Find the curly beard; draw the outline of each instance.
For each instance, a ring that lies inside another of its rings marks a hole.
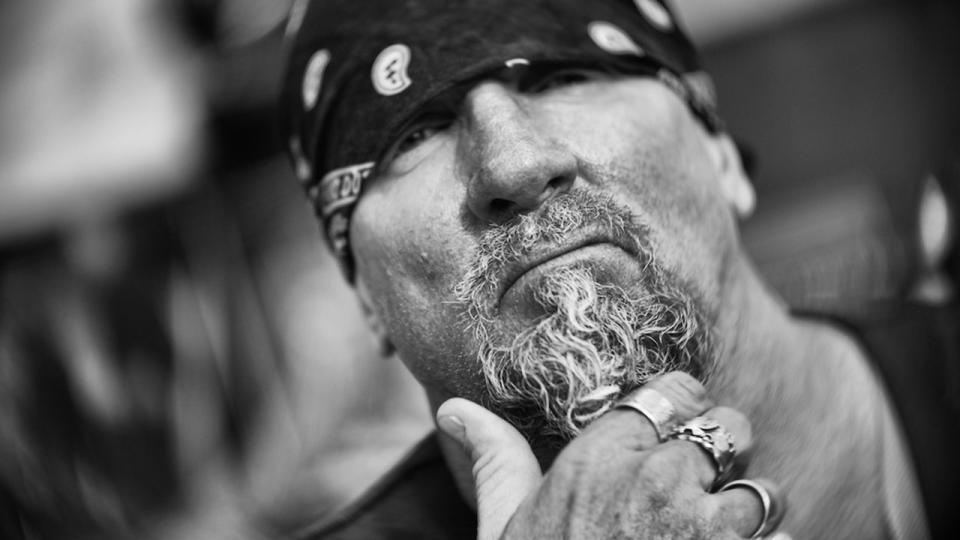
[[[474,265],[457,286],[457,295],[467,314],[467,324],[479,345],[478,357],[488,391],[483,404],[519,428],[532,442],[563,445],[633,389],[666,372],[682,369],[704,382],[713,366],[712,340],[701,305],[680,282],[653,258],[645,229],[635,223],[629,211],[610,200],[582,192],[573,192],[553,198],[537,215],[523,215],[484,234]],[[581,263],[563,267],[541,278],[532,298],[547,313],[520,332],[508,333],[498,329],[493,292],[505,266],[544,242],[562,243],[564,236],[580,227],[602,225],[621,246],[638,255],[644,278],[635,291],[601,281],[593,264]]]

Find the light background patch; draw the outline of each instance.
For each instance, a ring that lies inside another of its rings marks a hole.
[[[377,57],[373,64],[371,72],[371,78],[374,86],[378,93],[385,96],[395,95],[402,92],[412,84],[407,70],[411,60],[411,53],[409,47],[403,44],[394,44],[384,49]]]
[[[644,53],[640,46],[627,35],[625,31],[610,23],[603,21],[593,21],[588,26],[588,33],[592,40],[602,49],[613,54],[632,54],[643,57]]]
[[[656,0],[634,0],[642,15],[656,27],[663,31],[671,31],[674,27],[674,23],[670,14],[663,5]]]
[[[294,136],[289,140],[290,152],[294,159],[295,163],[296,174],[300,182],[304,183],[310,180],[312,176],[312,169],[311,165],[303,153],[302,146],[298,137]]]
[[[331,56],[328,50],[322,49],[314,53],[307,65],[303,79],[302,94],[305,109],[309,111],[316,105],[322,86],[324,72],[330,60]]]
[[[715,108],[718,102],[716,89],[712,77],[704,71],[685,73],[684,77],[687,81],[689,87],[695,94],[697,99],[703,103]]]

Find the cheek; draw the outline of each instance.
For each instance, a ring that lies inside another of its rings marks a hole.
[[[732,214],[722,198],[715,168],[705,145],[702,131],[683,108],[646,104],[659,113],[645,115],[644,122],[626,126],[617,137],[607,138],[609,144],[600,152],[601,167],[608,170],[600,177],[608,178],[609,186],[604,186],[629,204],[637,216],[651,227],[652,239],[658,255],[664,264],[686,280],[696,285],[702,295],[708,298],[716,296],[722,277],[722,266],[731,247],[735,232]]]
[[[460,320],[461,310],[453,301],[453,289],[467,268],[467,255],[472,252],[472,241],[459,226],[452,194],[433,193],[429,198],[419,189],[401,189],[409,186],[400,185],[393,189],[380,189],[366,194],[354,213],[351,235],[358,272],[368,286],[375,306],[398,353],[418,380],[426,386],[441,387],[457,394],[467,394],[464,385],[471,385],[471,375],[477,371],[459,324],[450,324]]]
[[[456,275],[459,259],[456,255],[462,252],[467,239],[458,222],[458,210],[462,202],[462,196],[453,181],[448,179],[448,168],[444,167],[436,171],[387,180],[373,186],[363,195],[354,212],[351,230],[351,242],[357,255],[357,264],[386,282],[404,284],[407,293],[417,296],[432,296],[443,295],[448,287],[448,281]]]

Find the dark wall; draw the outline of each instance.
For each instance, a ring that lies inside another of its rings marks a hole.
[[[733,134],[751,147],[759,162],[753,177],[759,200],[756,216],[742,224],[744,241],[762,273],[795,308],[827,309],[858,304],[861,300],[901,295],[914,289],[923,272],[924,252],[918,234],[920,200],[926,177],[960,158],[960,2],[866,0],[830,7],[707,47],[704,60],[716,79],[723,113]]]
[[[889,189],[952,157],[960,157],[960,3],[941,1],[864,1],[833,8],[714,46],[705,51],[706,63],[716,77],[723,111],[734,133],[751,143],[761,162],[755,179],[761,194],[787,185],[808,183],[851,172],[871,173]]]

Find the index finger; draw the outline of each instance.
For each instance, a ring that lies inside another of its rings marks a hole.
[[[670,425],[655,426],[652,420],[638,410],[616,407],[607,412],[588,427],[580,438],[600,437],[634,451],[642,451],[653,447],[661,442],[660,434],[666,437],[672,426],[696,417],[713,406],[702,384],[689,374],[683,372],[675,371],[651,379],[648,383],[632,392],[626,399],[644,390],[652,390],[658,393],[669,402],[673,409],[673,413]]]

